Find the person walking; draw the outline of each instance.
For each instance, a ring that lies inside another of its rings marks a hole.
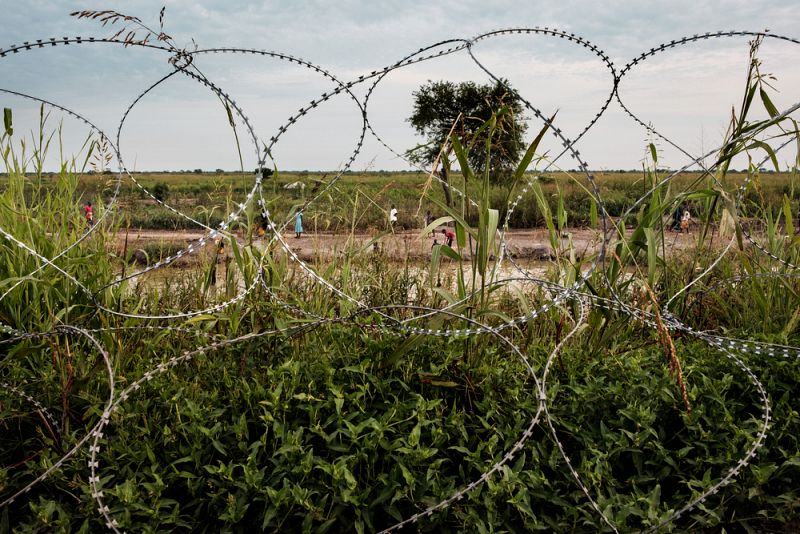
[[[93,226],[94,222],[93,217],[93,207],[91,201],[87,201],[83,208],[85,216],[89,226]]]
[[[445,236],[446,244],[448,247],[452,248],[453,243],[456,236],[454,232],[450,229],[448,228],[444,228],[446,229],[442,229],[442,234]]]
[[[302,215],[302,211],[298,211],[296,214],[295,219],[295,228],[296,238],[300,238],[303,231],[302,221],[303,217]]]
[[[691,215],[689,209],[685,208],[682,215],[680,226],[680,233],[683,233],[684,229],[689,234],[689,227],[691,219]]]
[[[673,222],[671,226],[671,230],[675,232],[679,232],[683,214],[681,205],[678,205],[673,213]]]

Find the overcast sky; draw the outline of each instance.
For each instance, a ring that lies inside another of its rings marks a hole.
[[[552,27],[575,33],[604,50],[618,69],[640,53],[671,39],[717,30],[769,30],[774,34],[800,38],[800,21],[795,2],[784,0],[771,2],[678,0],[665,2],[627,1],[575,1],[441,0],[437,2],[340,0],[336,1],[140,0],[96,2],[55,0],[2,0],[0,47],[54,37],[109,37],[117,30],[68,16],[71,11],[115,9],[157,27],[159,8],[166,5],[165,30],[180,46],[254,48],[286,53],[310,61],[346,82],[386,66],[419,49],[447,39],[470,38],[500,28]],[[740,103],[747,63],[747,38],[724,38],[679,47],[643,62],[621,81],[620,96],[632,111],[693,155],[716,148],[724,134],[732,108]],[[121,117],[137,96],[171,70],[164,52],[103,44],[52,47],[0,58],[0,88],[27,93],[65,106],[87,117],[114,139]],[[134,170],[237,169],[236,147],[223,107],[209,90],[179,74],[149,93],[132,110],[122,130],[120,146],[126,165]],[[596,55],[565,40],[529,35],[502,36],[477,43],[472,52],[493,73],[508,80],[532,104],[548,116],[558,110],[557,124],[572,139],[594,116],[611,91],[612,75]],[[315,72],[291,63],[257,55],[198,55],[194,64],[241,106],[263,140],[269,139],[293,113],[335,86]],[[342,167],[357,145],[362,123],[358,107],[346,96],[337,96],[291,127],[273,152],[278,168],[286,170],[332,170]],[[465,51],[393,71],[382,81],[369,101],[369,121],[384,141],[399,153],[420,142],[406,121],[413,103],[412,92],[428,80],[490,82]],[[649,136],[614,104],[577,146],[589,166],[595,169],[640,168]],[[780,110],[800,101],[797,45],[768,40],[762,47],[763,70],[777,76],[775,101]],[[353,170],[406,169],[408,165],[374,140],[367,139]],[[17,136],[34,128],[36,104],[0,92],[1,106],[14,108]],[[75,153],[90,133],[86,126],[53,112],[50,124],[62,124],[65,153]],[[660,141],[660,164],[679,169],[687,159]],[[252,143],[243,142],[245,169],[255,167],[256,157]],[[542,148],[556,155],[559,146],[553,138]],[[796,154],[785,152],[778,158],[786,165]],[[542,127],[531,115],[530,132]],[[569,159],[557,162],[564,168],[575,167]],[[362,98],[367,85],[353,91]]]

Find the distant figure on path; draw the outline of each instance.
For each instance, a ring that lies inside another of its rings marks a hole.
[[[398,219],[397,217],[398,211],[393,203],[390,210],[389,215],[390,228],[392,228],[393,229]]]
[[[679,232],[683,213],[682,206],[677,206],[673,214],[673,223],[671,227],[671,231]]]
[[[258,220],[257,233],[258,237],[263,237],[266,233],[269,227],[268,219],[264,216],[263,212],[258,215],[257,222]]]
[[[442,233],[445,237],[446,241],[446,245],[451,248],[452,248],[453,243],[456,236],[454,232],[451,229],[447,228],[446,229],[442,229]]]
[[[93,216],[93,210],[92,203],[88,200],[83,208],[86,220],[91,227],[94,223]]]
[[[691,218],[690,212],[688,209],[684,209],[680,224],[680,231],[681,233],[685,230],[688,234],[689,230],[689,226]]]
[[[295,219],[295,228],[296,238],[300,238],[303,231],[302,220],[303,216],[302,215],[302,211],[298,211],[296,214]]]
[[[427,210],[424,221],[425,227],[429,226],[433,221],[434,220],[430,210]],[[434,235],[434,231],[432,228],[431,233],[432,238]]]

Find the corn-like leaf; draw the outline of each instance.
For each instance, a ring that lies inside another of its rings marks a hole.
[[[441,254],[453,260],[457,261],[461,261],[462,257],[454,250],[450,247],[446,245],[437,245],[433,248],[438,248]]]
[[[462,145],[459,139],[455,134],[451,134],[450,139],[455,154],[460,166],[462,174],[470,181],[474,179],[474,175],[468,161],[468,152]]]
[[[765,108],[769,114],[772,119],[779,115],[779,112],[772,102],[767,93],[763,88],[759,88],[760,96]]]
[[[642,227],[647,243],[647,254],[648,282],[651,288],[655,286],[655,278],[657,262],[658,243],[655,232],[652,227]]]
[[[747,150],[755,148],[761,148],[766,152],[770,159],[773,165],[776,172],[780,170],[778,161],[773,149],[770,145],[761,141],[753,140],[746,148]]]
[[[533,183],[531,188],[534,194],[538,206],[548,230],[551,245],[554,251],[557,250],[558,244],[557,233],[552,218],[551,210],[542,190],[540,183],[537,181]]]
[[[440,260],[441,249],[441,245],[436,245],[432,247],[431,261],[430,274],[430,281],[431,287],[435,286],[438,279],[438,271]]]
[[[12,109],[8,108],[4,108],[4,128],[6,135],[10,136],[14,135],[13,134]]]
[[[478,316],[484,318],[491,317],[495,317],[499,319],[504,323],[508,323],[512,321],[512,318],[506,314],[499,311],[494,310],[486,308],[488,309],[483,309],[478,311]]]
[[[487,230],[488,236],[488,248],[490,252],[493,250],[495,242],[497,230],[499,225],[499,211],[496,209],[489,209],[488,212]]]
[[[445,289],[440,287],[433,288],[433,290],[447,301],[449,305],[453,305],[458,302],[458,299],[451,293]]]
[[[419,232],[419,238],[427,238],[430,234],[432,232],[440,226],[454,221],[453,217],[449,216],[444,216],[438,218],[429,224]]]
[[[530,164],[539,144],[555,118],[557,114],[557,111],[542,128],[529,146],[520,162],[515,170],[513,177],[514,183],[521,178]]]
[[[450,215],[453,221],[457,223],[456,232],[458,236],[458,227],[461,227],[474,238],[477,239],[477,232],[469,226],[460,214],[455,209],[445,205],[437,199],[432,197],[430,200],[440,208]],[[460,241],[458,246],[465,246]]]

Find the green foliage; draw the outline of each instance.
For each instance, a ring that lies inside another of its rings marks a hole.
[[[8,173],[0,198],[0,227],[17,240],[3,239],[0,243],[0,293],[3,297],[0,320],[21,330],[46,331],[61,323],[76,323],[93,314],[96,301],[107,305],[119,296],[113,293],[90,294],[80,289],[74,280],[84,280],[90,291],[98,290],[114,276],[113,269],[108,260],[107,246],[111,234],[104,228],[99,228],[88,237],[84,236],[88,228],[80,206],[74,160],[69,168],[64,164],[53,187],[43,183],[39,163],[46,155],[46,145],[38,145],[39,154],[31,159],[37,167],[37,173],[27,174],[25,165],[26,158],[18,157],[9,135],[0,138],[0,147]],[[44,139],[46,116],[41,114],[39,139]]]
[[[428,339],[392,365],[386,362],[397,340],[343,324],[284,339],[263,338],[199,357],[148,382],[111,421],[99,457],[105,497],[122,528],[153,531],[184,529],[211,532],[298,530],[320,532],[380,530],[444,498],[487,469],[515,442],[538,404],[520,366],[491,343],[486,346],[487,359],[479,366],[466,366],[457,356],[461,343]],[[639,530],[652,525],[724,472],[753,438],[758,427],[756,391],[735,366],[702,344],[682,346],[695,412],[687,417],[658,349],[625,351],[638,340],[630,336],[598,359],[583,352],[580,341],[565,353],[551,380],[549,395],[555,428],[568,456],[603,508],[623,530]],[[420,531],[597,531],[603,526],[574,484],[553,442],[538,429],[516,460],[462,502],[421,522]],[[709,512],[692,514],[673,525],[679,532],[733,524],[750,527],[796,519],[800,417],[792,406],[799,377],[795,362],[767,359],[750,363],[772,396],[776,424],[769,444],[751,468],[703,506]],[[103,527],[85,485],[85,462],[69,462],[52,484],[37,487],[29,498],[13,505],[9,511],[16,529],[97,529]],[[95,419],[105,391],[82,381],[71,394],[76,415],[65,439],[73,443]],[[142,354],[157,349],[163,359],[193,345],[194,339],[166,333],[154,338],[139,335],[125,341]],[[54,446],[36,434],[37,415],[17,411],[14,415],[38,448]],[[137,378],[148,366],[132,357],[120,367],[121,377]],[[24,449],[3,447],[4,466]],[[47,369],[50,353],[37,351],[39,368]],[[22,471],[12,470],[7,484],[20,484]]]
[[[526,128],[523,118],[524,108],[518,95],[510,89],[507,82],[490,85],[480,85],[473,82],[463,82],[459,84],[443,81],[429,82],[414,92],[414,109],[408,120],[418,133],[427,138],[427,143],[408,152],[412,159],[421,164],[431,164],[439,159],[440,150],[451,134],[456,135],[464,145],[473,144],[480,149],[469,151],[469,163],[476,172],[481,173],[487,169],[495,180],[509,179],[511,171],[520,160],[523,148],[523,138]],[[492,135],[483,127],[493,115],[497,118]],[[483,144],[491,137],[491,151],[483,150]]]
[[[5,135],[9,137],[13,136],[12,112],[11,108],[4,108],[4,127]]]
[[[152,191],[153,197],[157,200],[162,201],[162,202],[166,200],[169,190],[169,186],[163,182],[159,182],[153,187]]]

